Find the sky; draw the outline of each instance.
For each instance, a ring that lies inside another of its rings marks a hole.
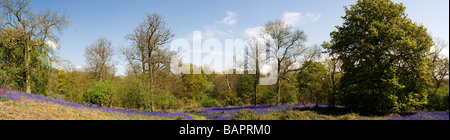
[[[86,47],[101,37],[111,40],[116,52],[115,59],[119,75],[125,75],[126,65],[117,48],[130,46],[131,42],[126,40],[125,36],[133,31],[143,19],[146,13],[157,13],[164,16],[169,26],[175,35],[174,39],[180,39],[195,40],[193,31],[202,31],[202,39],[217,39],[223,41],[227,39],[245,39],[271,20],[284,20],[293,25],[294,29],[302,29],[307,35],[307,46],[317,45],[330,40],[330,32],[334,31],[336,26],[342,25],[341,16],[345,15],[344,7],[356,3],[357,0],[31,0],[33,8],[38,11],[47,9],[64,11],[69,16],[71,24],[60,37],[58,52],[61,58],[71,61],[77,68],[81,68],[85,63],[84,52]],[[433,37],[449,42],[449,0],[392,0],[397,3],[401,2],[407,7],[406,12],[412,20],[425,26]],[[448,56],[448,49],[444,51]]]

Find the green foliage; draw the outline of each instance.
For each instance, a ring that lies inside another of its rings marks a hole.
[[[241,102],[239,102],[235,105],[238,106],[245,106],[245,103]]]
[[[65,96],[65,100],[71,102],[79,103],[83,103],[83,93],[85,93],[94,84],[93,80],[91,80],[88,78],[86,73],[80,71],[76,71],[68,72],[61,70],[60,69],[57,73],[56,80],[57,93]]]
[[[50,89],[49,80],[52,67],[50,59],[48,55],[51,54],[52,48],[46,45],[45,47],[39,48],[33,48],[31,56],[31,68],[32,66],[33,70],[31,73],[32,93],[43,95],[47,95],[47,91]]]
[[[120,97],[119,104],[122,107],[128,109],[136,107],[136,103],[138,103],[134,101],[133,95],[134,93],[139,92],[137,79],[136,78],[132,78],[132,76],[128,76],[130,77],[126,77],[124,80],[117,82],[119,83],[117,86],[116,91],[119,97]]]
[[[336,28],[338,30],[331,33],[332,40],[331,45],[328,49],[332,55],[338,55],[338,59],[343,62],[342,69],[344,73],[340,85],[340,91],[343,96],[343,104],[349,107],[362,109],[379,112],[396,112],[412,110],[419,108],[427,103],[427,96],[426,89],[429,84],[429,72],[426,67],[428,62],[427,55],[433,42],[425,27],[411,21],[405,12],[405,7],[401,4],[397,4],[389,0],[359,0],[356,5],[352,5],[346,9],[346,14],[343,18],[344,22],[342,26]]]
[[[118,79],[112,83],[116,85],[115,91],[112,97],[112,102],[115,102],[115,105],[124,108],[129,109],[148,110],[152,109],[159,110],[165,110],[178,109],[183,107],[184,103],[181,99],[177,97],[169,90],[164,90],[154,87],[147,82],[143,82],[143,80],[138,77],[133,76],[129,76],[122,79]],[[154,92],[158,90],[160,92]]]
[[[243,109],[245,110],[241,110],[234,113],[230,119],[231,120],[261,120],[263,116],[254,112],[251,111],[251,110]]]
[[[230,119],[231,120],[331,120],[336,119],[331,116],[323,115],[321,115],[312,111],[308,111],[288,110],[279,111],[275,112],[266,114],[260,114],[253,112],[249,110],[242,110],[234,113]],[[350,117],[351,115],[343,115],[345,116],[340,116],[341,119],[355,119],[358,117]],[[349,117],[349,118],[345,118],[345,117]]]
[[[262,99],[261,103],[266,104],[274,104],[275,102],[276,92],[274,92],[275,87],[273,86],[266,86],[265,88],[264,86],[261,92],[262,92]]]
[[[338,120],[359,120],[357,119],[361,116],[355,113],[349,113],[351,114],[347,114],[340,116],[337,117]]]
[[[223,106],[223,102],[222,104],[218,99],[215,99],[206,95],[203,95],[202,98],[199,103],[201,105],[199,106],[206,107],[218,107]]]
[[[25,72],[24,69],[24,46],[18,44],[18,39],[14,39],[20,36],[18,30],[8,29],[1,32],[0,33],[0,87],[4,88],[23,89],[24,87]]]
[[[189,94],[183,96],[186,97],[195,101],[195,100],[199,100],[201,96],[201,92],[204,84],[205,84],[206,81],[202,75],[195,75],[190,74],[186,75],[183,75],[182,78],[184,84],[185,90]]]
[[[449,86],[447,85],[438,89],[435,95],[432,94],[432,91],[433,93],[435,89],[430,88],[429,92],[430,92],[429,102],[428,103],[426,107],[427,109],[439,111],[445,111],[449,110]]]
[[[297,82],[296,76],[292,73],[288,72],[290,73],[285,73],[287,74],[283,77],[288,78],[291,83],[291,84],[286,80],[282,80],[281,83],[281,92],[284,94],[281,94],[281,102],[285,104],[293,104],[298,103],[298,99],[300,95],[298,95],[298,94],[294,88],[296,88]]]
[[[225,101],[225,105],[228,106],[236,105],[240,100],[240,98],[238,98],[236,92],[232,90],[225,90],[220,93],[220,94],[224,101]]]
[[[155,100],[155,107],[161,109],[165,110],[170,109],[177,109],[181,108],[182,105],[180,100],[173,95],[168,92],[162,94],[158,94],[154,96]]]
[[[210,81],[206,82],[203,85],[202,92],[201,90],[202,96],[201,98],[203,99],[204,96],[211,97],[217,97],[217,93],[215,89],[216,86],[215,86],[213,82],[208,82]]]
[[[147,103],[145,99],[149,97],[149,92],[144,92],[144,90],[141,85],[141,81],[138,77],[128,76],[130,77],[126,77],[123,81],[120,81],[120,83],[117,88],[117,94],[119,94],[120,98],[119,103],[121,107],[128,109],[140,109],[145,107]]]
[[[25,70],[25,52],[24,54],[25,47],[22,41],[23,37],[20,32],[14,29],[7,29],[0,32],[0,87],[5,88],[9,88],[21,90],[25,88],[26,71]],[[50,59],[49,57],[53,50],[49,46],[45,45],[42,47],[35,47],[31,49],[31,59],[30,66],[32,70],[30,73],[31,80],[31,84],[33,85],[32,93],[46,95],[47,91],[49,88],[49,75],[52,69]],[[32,40],[28,43],[35,42],[35,40]]]
[[[245,75],[241,75],[239,80],[238,83],[236,90],[237,96],[238,97],[244,101],[245,103],[250,104],[250,102],[254,101],[254,91],[253,87],[255,82],[253,75],[243,74]]]
[[[319,62],[307,62],[304,64],[305,68],[301,71],[298,73],[297,78],[299,84],[298,85],[299,90],[303,95],[299,98],[303,98],[306,102],[320,104],[325,104],[327,100],[327,90],[326,86],[327,74],[327,70],[323,64]]]
[[[266,115],[266,119],[269,120],[331,120],[332,118],[333,117],[322,115],[320,115],[315,112],[310,111],[306,111],[288,110],[283,110],[285,111],[280,111]]]
[[[222,102],[221,104],[217,99],[218,96],[216,92],[214,83],[212,82],[205,82],[202,89],[201,93],[201,97],[198,103],[201,107],[217,107],[222,106]]]
[[[106,106],[110,103],[113,92],[114,89],[113,89],[111,81],[106,81],[104,82],[100,82],[96,84],[90,89],[83,94],[83,102],[90,104],[96,105],[102,107]]]

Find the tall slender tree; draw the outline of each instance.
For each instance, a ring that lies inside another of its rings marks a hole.
[[[311,61],[319,56],[320,56],[320,50],[317,46],[310,48],[305,46],[306,38],[304,31],[296,29],[293,29],[291,24],[289,24],[285,21],[279,20],[274,21],[270,21],[266,24],[262,34],[266,40],[273,40],[273,42],[265,45],[269,47],[266,51],[276,57],[276,62],[278,73],[276,90],[277,94],[277,98],[276,103],[280,105],[281,93],[281,81],[288,78],[284,77],[290,72],[297,72],[302,70],[308,65],[302,65],[302,63]]]
[[[133,44],[132,48],[126,49],[125,48],[123,52],[128,60],[130,66],[142,68],[142,72],[143,82],[147,82],[151,85],[153,85],[155,73],[164,70],[168,70],[171,62],[171,57],[174,56],[174,52],[170,51],[167,45],[171,40],[174,36],[171,29],[168,27],[167,22],[163,16],[156,13],[152,14],[146,14],[142,22],[134,29],[133,33],[127,35],[126,38],[134,43]],[[151,92],[151,109],[153,112],[153,92]],[[135,66],[135,61],[140,61],[140,66]],[[151,89],[153,87],[149,87],[151,91],[156,91]],[[137,68],[132,68],[135,70]]]

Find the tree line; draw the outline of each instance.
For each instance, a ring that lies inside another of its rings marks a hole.
[[[421,109],[448,110],[448,57],[440,53],[448,46],[447,42],[431,38],[424,26],[416,23],[407,17],[404,6],[388,0],[360,0],[355,4],[345,8],[347,14],[343,17],[344,23],[331,33],[331,40],[315,46],[303,45],[307,38],[304,31],[294,28],[283,20],[268,21],[258,36],[248,39],[247,48],[245,52],[245,64],[259,65],[260,57],[263,53],[276,54],[276,63],[278,72],[277,83],[271,86],[261,86],[258,81],[262,76],[260,67],[245,71],[243,75],[229,74],[174,74],[170,72],[170,61],[180,55],[167,47],[175,35],[163,16],[157,13],[147,14],[135,29],[124,37],[133,43],[115,50],[111,41],[105,38],[100,38],[85,48],[86,64],[82,70],[78,70],[68,62],[60,59],[48,42],[58,42],[58,37],[70,24],[68,16],[62,12],[49,10],[37,12],[32,9],[29,0],[1,0],[0,4],[1,8],[0,43],[0,88],[23,90],[30,93],[44,95],[77,103],[107,107],[156,111],[185,108],[235,106],[266,104],[274,105],[287,104],[326,104],[330,107],[342,107],[373,112],[402,112]],[[127,64],[126,76],[116,76],[116,64],[112,59],[114,55],[122,56]],[[276,40],[269,51],[261,48],[259,43],[262,36]],[[200,67],[191,64],[191,71]],[[63,66],[57,68],[53,65]]]

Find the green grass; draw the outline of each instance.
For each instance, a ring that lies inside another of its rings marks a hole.
[[[22,99],[13,101],[11,100],[0,99],[0,120],[142,120],[165,119],[172,120],[178,118],[165,118],[161,117],[147,116],[139,114],[134,114],[130,116],[126,114],[118,113],[116,112],[112,113],[104,112],[100,110],[93,110],[85,108],[81,108],[69,107],[49,102],[41,102],[33,100],[27,99]]]
[[[361,116],[355,113],[342,114],[337,116],[327,115],[320,114],[314,111],[308,111],[290,110],[286,110],[265,114],[260,114],[253,112],[249,110],[242,110],[237,112],[229,119],[232,120],[381,120],[385,118],[381,117],[369,117]]]
[[[201,115],[193,113],[185,113],[188,115],[194,118],[194,120],[210,120],[208,117]]]
[[[0,98],[0,103],[4,102],[8,102],[12,100]]]

